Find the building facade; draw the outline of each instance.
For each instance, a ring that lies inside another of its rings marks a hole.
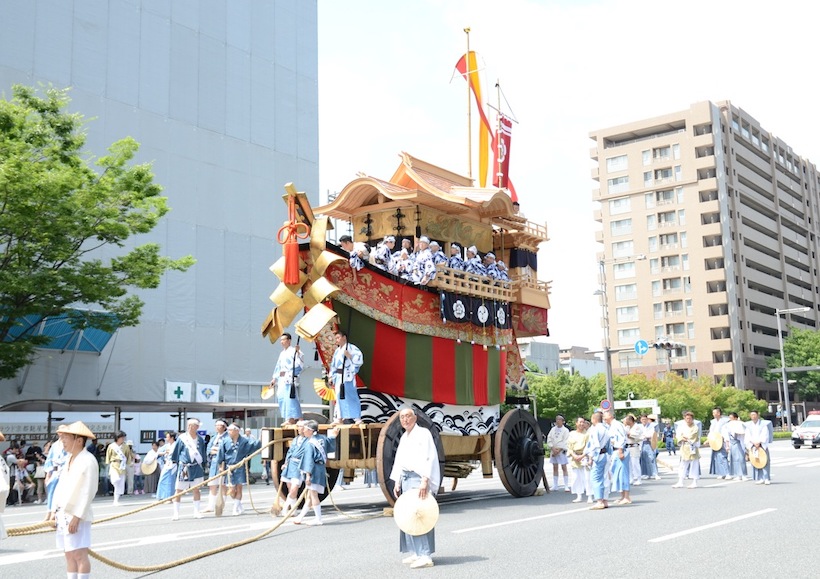
[[[275,235],[287,216],[283,185],[291,181],[318,203],[318,69],[317,4],[315,0],[95,0],[40,0],[5,3],[0,21],[0,90],[8,99],[13,83],[70,87],[71,109],[89,118],[87,150],[100,157],[114,141],[131,135],[142,145],[135,162],[152,162],[156,182],[163,186],[171,211],[154,230],[134,243],[158,242],[170,258],[191,254],[198,262],[186,273],[167,273],[158,289],[140,292],[145,305],[140,326],[120,329],[99,353],[43,350],[35,362],[15,379],[0,383],[0,408],[26,400],[167,401],[168,384],[190,384],[190,400],[199,400],[199,385],[210,385],[206,391],[225,401],[259,401],[261,385],[269,381],[280,347],[262,339],[259,328],[273,305],[267,298],[280,282],[267,268],[283,254]],[[112,256],[110,247],[99,254],[103,258]]]
[[[820,184],[816,167],[743,110],[727,101],[694,103],[688,110],[592,132],[592,177],[600,186],[593,191],[593,199],[601,204],[594,217],[603,226],[599,233],[603,310],[616,374],[636,370],[661,377],[670,371],[689,377],[712,376],[715,381],[754,391],[760,398],[778,401],[779,387],[762,379],[767,357],[779,353],[776,311],[810,308],[806,311],[780,315],[784,336],[790,327],[816,329],[818,320],[818,249]],[[633,348],[639,339],[649,342],[649,351],[641,357]],[[667,342],[668,349],[652,347],[657,342]]]

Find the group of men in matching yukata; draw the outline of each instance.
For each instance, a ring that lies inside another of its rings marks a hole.
[[[558,487],[559,467],[563,472],[563,487],[566,492],[573,492],[576,496],[573,502],[581,502],[584,493],[595,511],[609,507],[609,492],[621,492],[615,505],[631,504],[630,486],[637,486],[647,479],[659,480],[656,458],[658,431],[657,417],[653,414],[641,415],[640,420],[630,413],[621,421],[616,420],[612,411],[594,412],[589,421],[582,417],[577,418],[574,431],[569,431],[562,416],[557,416],[547,438],[553,473],[553,489]],[[726,480],[748,480],[746,463],[747,457],[765,454],[773,438],[772,422],[760,418],[758,412],[752,411],[748,422],[743,423],[733,411],[726,418],[719,407],[714,407],[708,438],[712,451],[709,473]],[[675,440],[679,446],[681,458],[678,479],[672,488],[682,488],[687,478],[691,481],[687,488],[697,488],[700,475],[700,450],[703,427],[691,411],[685,411],[682,419],[674,424]],[[770,462],[752,460],[752,476],[757,484],[770,485]],[[567,465],[573,474],[570,485]]]
[[[483,276],[502,281],[510,281],[507,265],[502,261],[498,260],[492,252],[486,253],[482,259],[477,248],[473,246],[468,247],[463,257],[461,245],[454,242],[450,244],[450,257],[446,256],[438,242],[425,236],[420,237],[414,249],[410,238],[403,238],[401,249],[395,250],[396,238],[389,235],[379,242],[372,255],[365,243],[354,242],[350,236],[346,235],[340,238],[340,246],[348,252],[351,267],[358,272],[367,262],[394,275],[419,285],[426,285],[436,277],[436,265],[443,264],[452,269],[466,272],[471,275]]]

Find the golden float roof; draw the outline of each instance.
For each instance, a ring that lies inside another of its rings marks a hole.
[[[360,177],[348,183],[331,203],[315,208],[314,213],[347,220],[357,215],[410,205],[419,205],[439,210],[448,214],[470,216],[477,220],[510,216],[514,215],[512,201],[505,190],[496,188],[474,188],[470,179],[423,161],[404,152],[400,155],[402,162],[389,181],[369,176]]]

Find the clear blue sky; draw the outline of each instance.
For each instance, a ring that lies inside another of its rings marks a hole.
[[[322,191],[339,190],[360,171],[385,179],[393,175],[401,150],[461,174],[467,174],[466,88],[462,78],[451,79],[455,63],[466,49],[465,27],[471,27],[470,45],[479,55],[486,99],[495,102],[494,83],[498,80],[519,123],[513,127],[511,174],[527,218],[547,224],[550,239],[540,250],[539,277],[552,281],[551,341],[563,347],[578,345],[598,349],[601,345],[600,307],[593,293],[597,287],[596,245],[592,195],[590,131],[687,108],[693,102],[728,99],[754,116],[762,125],[790,144],[798,155],[820,162],[816,95],[814,90],[820,3],[809,1],[750,2],[737,0],[669,2],[650,0],[504,0],[319,0],[320,184]]]

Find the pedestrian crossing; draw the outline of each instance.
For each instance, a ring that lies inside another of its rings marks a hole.
[[[772,466],[776,468],[784,467],[813,468],[820,467],[820,453],[812,453],[812,455],[808,455],[804,457],[774,457],[771,462]]]

